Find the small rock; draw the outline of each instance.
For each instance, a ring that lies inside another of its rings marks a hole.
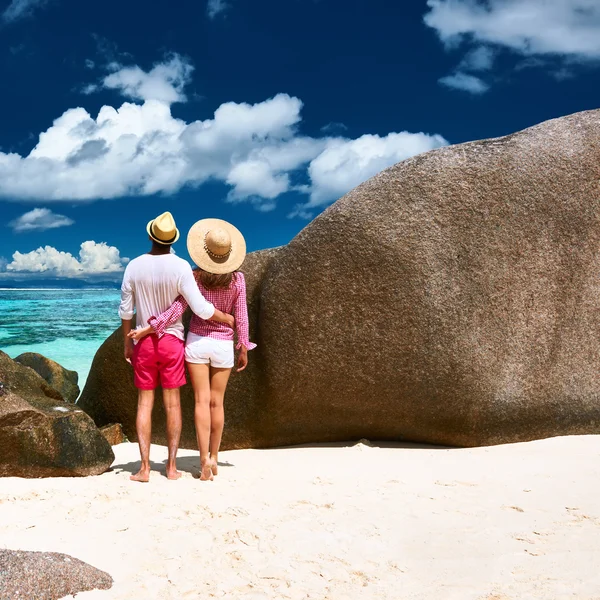
[[[123,432],[121,424],[115,423],[114,424],[110,424],[100,428],[100,431],[109,443],[112,446],[120,444],[126,442],[127,440]]]
[[[77,559],[57,553],[16,551],[0,549],[0,600],[14,600],[18,598],[41,600],[58,600],[67,596],[95,589],[106,590],[112,588],[113,580],[111,576]]]

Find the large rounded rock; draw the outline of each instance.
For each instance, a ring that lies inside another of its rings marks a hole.
[[[262,277],[254,371],[234,379],[226,397],[225,442],[228,447],[267,446],[364,438],[406,440],[465,446],[516,442],[557,435],[600,432],[600,111],[590,111],[551,121],[507,137],[439,149],[402,162],[367,181],[334,204],[277,253]],[[109,384],[108,370],[87,396]],[[113,387],[126,381],[121,375]]]
[[[0,392],[0,476],[36,477],[59,476],[83,476],[104,473],[115,459],[111,447],[88,415],[73,404],[63,402],[61,394],[51,387],[33,370],[14,361],[4,353],[0,351],[0,381],[2,385]]]
[[[66,369],[54,361],[38,353],[27,352],[17,356],[14,360],[22,364],[31,368],[43,378],[50,386],[58,391],[66,402],[75,402],[79,396],[80,390],[78,386],[78,373],[74,371]]]

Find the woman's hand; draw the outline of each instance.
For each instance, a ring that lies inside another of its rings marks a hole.
[[[243,371],[247,367],[248,363],[248,351],[245,346],[241,346],[238,357],[237,366],[238,364],[237,372]]]
[[[153,333],[153,328],[149,325],[145,327],[133,330],[127,336],[133,340],[138,341],[142,339],[149,334]]]

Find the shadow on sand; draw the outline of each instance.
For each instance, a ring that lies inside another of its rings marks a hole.
[[[278,449],[311,448],[348,448],[356,446],[360,444],[366,446],[375,448],[398,449],[412,449],[417,450],[421,449],[430,450],[460,450],[461,447],[437,445],[416,442],[392,441],[381,441],[361,439],[357,441],[334,442],[318,443],[309,443],[290,446],[284,446],[277,448],[272,448],[273,450]]]
[[[273,448],[257,449],[267,453],[270,450],[287,450],[303,448],[348,448],[361,444],[369,447],[378,448],[387,448],[410,449],[417,450],[421,449],[430,450],[460,450],[461,448],[454,447],[411,442],[401,442],[373,441],[362,439],[358,441],[315,443],[311,443]],[[199,477],[200,468],[198,455],[194,456],[180,456],[177,460],[177,469],[183,472],[189,473],[196,478]],[[110,470],[118,473],[125,472],[133,474],[138,472],[141,466],[141,460],[120,464],[113,464]],[[161,462],[150,461],[151,471],[159,472],[166,477],[166,459]],[[219,461],[219,467],[236,467],[233,463],[226,461]]]
[[[199,457],[178,457],[177,462],[177,467],[179,471],[189,473],[195,477],[199,477]],[[110,470],[118,473],[127,472],[131,474],[137,473],[141,467],[141,460],[118,464],[113,464]],[[153,472],[158,472],[166,477],[166,459],[161,462],[150,461],[150,467]],[[219,461],[218,464],[219,467],[234,467],[235,465],[226,461],[225,462]]]

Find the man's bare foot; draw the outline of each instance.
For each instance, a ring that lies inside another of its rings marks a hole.
[[[217,459],[213,458],[211,458],[211,471],[214,476],[218,475],[218,464]]]
[[[213,474],[211,468],[211,464],[210,459],[203,464],[201,465],[200,480],[205,481],[213,480]]]
[[[145,469],[139,469],[141,470],[137,473],[130,476],[130,480],[132,481],[139,482],[149,482],[149,479],[150,471]]]
[[[170,480],[178,480],[182,475],[182,473],[175,468],[167,468],[166,473],[167,478]]]

